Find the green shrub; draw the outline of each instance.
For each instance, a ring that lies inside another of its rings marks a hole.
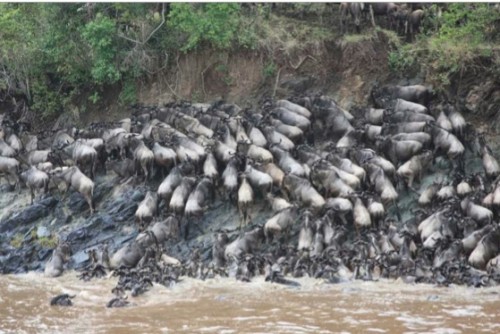
[[[122,89],[121,92],[119,96],[119,100],[120,104],[124,106],[134,104],[137,100],[136,86],[134,81],[131,79],[127,79],[123,81]]]
[[[57,237],[53,236],[48,236],[50,237],[42,237],[37,239],[38,244],[44,248],[53,249],[57,247],[58,243],[58,241]]]
[[[263,74],[264,78],[267,78],[272,77],[276,74],[277,68],[276,64],[272,61],[271,61],[265,65],[263,69]]]
[[[172,3],[168,21],[170,27],[184,34],[184,42],[181,48],[184,51],[195,49],[206,43],[216,48],[223,49],[229,48],[233,43],[238,41],[238,34],[240,26],[240,14],[239,16],[240,5],[236,3],[207,3],[203,4],[185,3]],[[244,40],[246,45],[248,36]]]
[[[24,238],[22,234],[17,234],[13,236],[10,242],[10,245],[15,248],[19,248],[21,247],[24,240]]]
[[[450,3],[441,15],[437,15],[439,8],[435,4],[427,11],[423,24],[423,33],[418,37],[416,42],[397,47],[388,55],[388,63],[392,71],[405,73],[409,70],[420,67],[425,73],[428,81],[436,84],[436,89],[442,89],[450,84],[451,77],[463,71],[465,67],[472,65],[478,56],[492,56],[495,42],[498,38],[496,26],[500,23],[500,12],[484,3]]]
[[[98,14],[96,19],[86,24],[82,30],[82,36],[91,48],[91,52],[92,66],[91,71],[92,77],[96,84],[100,85],[105,84],[112,84],[120,80],[121,74],[116,65],[116,61],[117,47],[113,37],[116,36],[116,23],[109,18]]]

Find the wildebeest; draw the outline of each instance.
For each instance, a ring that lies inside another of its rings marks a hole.
[[[70,144],[62,147],[63,152],[65,152],[68,156],[72,158],[76,166],[81,170],[85,170],[85,167],[88,166],[89,174],[91,179],[93,179],[95,172],[97,160],[97,151],[92,147],[87,145],[80,140],[76,140]]]
[[[59,167],[54,169],[50,174],[54,177],[63,181],[66,185],[66,192],[69,187],[73,188],[83,196],[87,202],[89,206],[91,214],[95,213],[94,212],[93,197],[94,186],[94,182],[84,174],[75,166],[71,167]]]
[[[272,191],[273,181],[272,177],[268,174],[260,171],[252,166],[252,165],[248,163],[243,174],[247,177],[254,190],[258,191],[262,196]]]
[[[133,152],[134,160],[136,164],[136,177],[138,174],[141,167],[144,176],[144,183],[148,180],[153,173],[154,159],[155,159],[153,151],[148,148],[143,141],[136,138],[132,142],[134,147],[135,147]]]
[[[76,296],[74,295],[65,294],[61,294],[51,299],[50,304],[52,306],[72,306],[73,304],[71,300],[72,299]]]
[[[177,160],[177,155],[175,151],[171,148],[165,147],[156,142],[155,142],[152,150],[154,157],[154,161],[157,168],[161,170],[162,174],[170,169],[176,164]]]
[[[237,152],[242,154],[251,159],[255,161],[266,162],[273,162],[273,154],[265,148],[257,146],[253,144],[249,141],[239,141],[237,144]]]
[[[225,248],[224,254],[226,261],[236,261],[243,255],[247,253],[252,253],[257,250],[257,249],[264,240],[264,232],[262,227],[257,227],[252,230],[241,235],[235,240],[227,245]]]
[[[307,210],[302,213],[301,217],[302,219],[301,228],[299,233],[297,250],[299,251],[303,250],[307,250],[311,249],[313,242],[314,236],[314,232],[312,218],[312,213]]]
[[[408,187],[411,188],[413,187],[413,180],[421,180],[423,172],[426,170],[433,158],[432,153],[433,152],[427,151],[417,155],[413,156],[410,160],[400,166],[397,171],[397,175],[403,178],[406,182]]]
[[[297,219],[298,215],[298,208],[295,206],[291,206],[280,211],[275,214],[269,219],[268,219],[264,225],[264,234],[267,240],[270,241],[276,236],[282,233],[286,233],[287,242],[289,237],[288,234],[290,229]]]
[[[386,138],[381,141],[377,143],[379,150],[383,152],[386,156],[394,165],[398,165],[400,162],[404,162],[410,159],[414,156],[422,151],[423,147],[422,143],[413,140],[397,141],[390,138]]]
[[[247,225],[249,219],[251,219],[249,214],[250,206],[253,202],[254,198],[253,190],[247,179],[246,175],[242,175],[241,180],[241,184],[238,190],[238,207],[240,214],[240,231],[242,227]]]
[[[470,255],[468,259],[468,262],[475,267],[479,269],[485,269],[487,264],[489,260],[499,254],[500,248],[500,229],[497,225],[493,230],[486,234],[478,243],[476,247]]]
[[[62,275],[64,268],[64,264],[68,262],[72,253],[70,245],[66,242],[62,242],[53,250],[51,258],[47,262],[45,266],[44,272],[46,276],[51,277],[57,277]]]
[[[331,165],[325,164],[321,161],[319,161],[312,166],[310,178],[312,182],[312,184],[318,188],[318,190],[324,190],[325,197],[329,197],[330,195],[335,196],[345,197],[349,195],[355,191],[345,180],[339,173],[339,169],[334,169]],[[325,202],[319,201],[320,204]],[[360,179],[357,179],[358,184]],[[313,195],[312,191],[310,196]]]
[[[196,183],[196,179],[193,177],[184,177],[177,187],[175,189],[172,194],[172,196],[170,200],[169,207],[174,213],[181,214],[184,212],[187,199]]]
[[[39,170],[36,167],[32,166],[27,170],[20,174],[20,178],[26,185],[29,189],[31,194],[31,205],[35,197],[35,189],[43,189],[45,193],[47,193],[49,184],[49,178],[48,174],[44,172]]]
[[[110,159],[105,161],[105,167],[107,171],[112,171],[119,176],[121,180],[126,180],[130,178],[135,175],[136,170],[134,161],[128,157],[124,159],[120,159],[114,160]]]
[[[0,156],[7,157],[13,157],[17,155],[17,152],[8,144],[2,139],[0,139]]]
[[[159,186],[157,192],[159,197],[168,205],[170,202],[171,197],[174,191],[181,182],[183,177],[180,166],[176,166],[171,170],[169,174],[162,182]]]
[[[413,11],[408,15],[407,21],[407,25],[406,30],[409,37],[409,40],[412,41],[415,39],[415,35],[420,32],[420,27],[425,13],[422,9],[418,9]]]
[[[370,17],[371,16],[372,25],[375,26],[375,23],[374,16],[386,16],[388,21],[389,21],[389,27],[391,30],[394,26],[393,18],[396,11],[397,12],[399,8],[399,6],[394,3],[382,2],[380,3],[370,3],[366,5],[369,6]]]
[[[216,268],[218,268],[223,267],[226,263],[225,252],[225,248],[227,244],[229,241],[227,234],[225,232],[215,233],[212,249],[212,260]]]
[[[16,187],[19,183],[19,175],[18,177],[20,165],[19,161],[14,158],[12,158],[0,156],[0,176],[3,176],[7,178],[8,182],[10,182],[8,178],[9,177],[14,178],[15,182]]]
[[[299,177],[291,174],[289,174],[284,177],[283,184],[283,188],[289,195],[289,197],[298,201],[304,205],[319,210],[324,206],[325,200],[323,196],[321,196],[308,180]]]
[[[136,239],[129,242],[113,254],[110,259],[110,267],[113,269],[118,268],[122,266],[129,267],[135,267],[145,253],[146,249],[151,245],[158,242],[154,233],[150,230],[140,233],[136,238]]]
[[[424,106],[428,106],[430,102],[434,95],[432,89],[422,85],[401,86],[397,85],[388,85],[378,88],[376,85],[372,91],[372,97],[377,107],[384,107],[384,102],[386,103],[395,99],[401,99],[412,102],[418,103]]]
[[[362,198],[356,197],[354,198],[353,213],[353,219],[354,225],[359,237],[359,230],[365,228],[370,227],[372,223],[370,215],[368,210],[361,199]]]
[[[348,33],[348,20],[349,16],[351,17],[355,27],[356,33],[360,33],[361,29],[360,24],[361,26],[361,18],[364,5],[363,3],[340,3],[340,33]]]
[[[179,220],[175,216],[169,215],[165,220],[157,222],[152,225],[148,229],[153,232],[154,235],[159,244],[161,244],[170,238],[175,239],[179,238],[180,224]]]
[[[493,155],[492,156],[491,150],[487,144],[485,142],[484,138],[481,138],[482,146],[481,150],[483,167],[488,178],[493,179],[497,177],[500,173],[500,167],[498,163],[498,162]]]
[[[138,207],[135,213],[135,218],[139,225],[141,229],[146,225],[150,223],[157,214],[158,208],[158,202],[157,193],[148,190],[145,197],[138,206]]]

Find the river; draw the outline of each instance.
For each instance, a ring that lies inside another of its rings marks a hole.
[[[301,288],[292,288],[264,282],[260,277],[249,283],[241,283],[229,278],[202,281],[186,278],[170,289],[157,285],[143,295],[129,300],[134,304],[130,307],[109,309],[104,306],[113,297],[110,291],[116,283],[115,277],[87,282],[79,281],[75,272],[68,272],[60,278],[45,278],[41,273],[0,276],[0,333],[7,333],[245,333],[479,333],[500,333],[500,287],[476,289],[459,286],[445,288],[428,285],[410,285],[397,281],[362,282],[358,281],[335,285],[327,284],[318,280],[305,278],[299,280]],[[73,307],[50,307],[50,298],[61,293],[75,294]]]

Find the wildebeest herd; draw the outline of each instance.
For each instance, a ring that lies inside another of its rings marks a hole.
[[[340,33],[348,33],[349,25],[353,25],[357,33],[360,33],[362,24],[368,22],[374,27],[376,24],[375,17],[381,18],[385,18],[387,29],[394,30],[397,34],[406,36],[410,40],[414,40],[415,34],[420,33],[421,26],[423,22],[424,16],[428,11],[424,4],[420,3],[389,3],[382,2],[378,3],[341,3],[339,7],[340,15]],[[441,11],[445,4],[439,4],[437,13],[434,13],[439,16]]]
[[[234,104],[219,102],[211,104],[172,103],[163,107],[137,107],[132,117],[114,123],[95,123],[85,128],[32,134],[4,117],[0,142],[0,170],[6,179],[27,185],[34,201],[37,190],[53,191],[53,184],[64,184],[84,196],[91,214],[100,207],[93,199],[95,174],[115,172],[120,180],[128,179],[150,188],[134,214],[138,235],[123,247],[108,255],[108,245],[86,250],[90,263],[79,276],[85,280],[106,276],[109,269],[119,278],[112,306],[126,306],[125,291],[130,290],[133,296],[146,292],[155,282],[169,286],[185,275],[202,279],[218,276],[232,276],[244,282],[263,274],[269,281],[294,285],[293,277],[310,276],[334,282],[356,279],[401,278],[409,282],[482,286],[496,284],[500,279],[500,229],[497,222],[500,199],[499,166],[483,136],[477,133],[451,103],[439,102],[427,86],[375,86],[371,95],[374,107],[355,107],[348,112],[326,95],[306,96],[276,101],[266,100],[258,110],[241,108]],[[205,260],[195,248],[189,258],[179,260],[167,255],[166,241],[191,238],[200,220],[217,198],[237,207],[240,218],[235,231],[221,230],[214,234],[211,258]],[[45,275],[58,277],[71,256],[71,246],[62,240],[46,264]],[[263,224],[255,222],[252,216],[254,204],[265,201],[272,213]],[[422,187],[423,178],[439,168],[447,170],[450,182],[438,181]],[[403,219],[400,198],[416,198],[411,218]],[[484,172],[469,172],[465,158],[482,161]]]

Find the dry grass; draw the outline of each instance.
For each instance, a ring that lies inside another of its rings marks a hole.
[[[291,18],[271,14],[268,19],[260,17],[254,22],[257,36],[257,49],[264,50],[269,54],[274,54],[278,52],[288,56],[292,55],[298,51],[306,49],[317,48],[326,40],[330,40],[336,38],[336,33],[322,24],[315,22],[307,22]]]

